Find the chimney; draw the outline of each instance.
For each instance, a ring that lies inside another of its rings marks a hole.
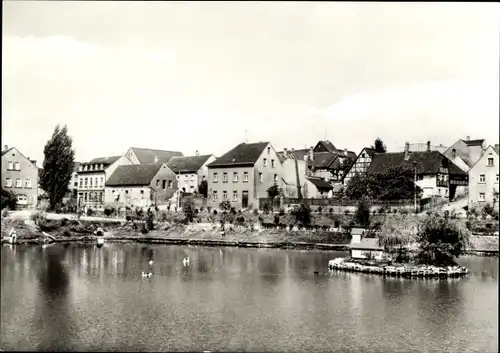
[[[431,150],[431,142],[429,141],[427,141],[427,152],[430,152]]]
[[[406,142],[405,145],[405,154],[404,158],[406,162],[407,160],[408,162],[410,153],[409,148],[409,144],[410,146],[409,142]]]
[[[348,151],[346,147],[344,150],[344,155],[347,156],[348,155]]]
[[[309,150],[309,157],[312,162],[314,159],[314,146],[311,146]]]
[[[199,156],[199,151],[197,150],[196,149],[195,156]]]
[[[8,150],[8,145],[4,145],[4,152]]]
[[[156,155],[154,158],[154,163],[157,164],[158,162],[158,158]]]
[[[454,147],[452,150],[452,159],[455,159],[457,155],[456,153],[456,149]]]
[[[469,141],[470,140],[470,136],[466,136],[466,141]]]
[[[283,154],[284,158],[287,158],[288,157],[288,153],[287,148],[284,148]]]

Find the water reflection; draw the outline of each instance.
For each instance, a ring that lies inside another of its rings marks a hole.
[[[346,253],[265,249],[211,248],[106,243],[102,248],[89,245],[2,248],[2,289],[1,342],[9,349],[137,350],[198,351],[412,351],[497,351],[497,331],[498,259],[484,258],[462,258],[473,274],[461,280],[413,280],[325,270],[329,259]],[[141,278],[141,270],[155,273],[151,278]],[[182,259],[190,256],[190,266],[183,266]]]

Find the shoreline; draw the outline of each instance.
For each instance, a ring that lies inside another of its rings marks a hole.
[[[172,238],[145,236],[103,236],[105,243],[136,243],[153,244],[199,246],[212,247],[227,247],[250,248],[286,249],[305,250],[314,250],[337,251],[349,252],[349,244],[336,244],[320,243],[297,241],[293,242],[287,241],[268,241],[264,242],[258,241],[226,240],[203,239],[189,238]],[[39,238],[33,239],[21,239],[12,245],[42,245],[72,243],[97,243],[98,236],[92,235],[77,237],[56,237],[55,240],[47,242]],[[500,250],[483,250],[470,250],[466,251],[465,255],[488,257],[495,257],[500,256]]]

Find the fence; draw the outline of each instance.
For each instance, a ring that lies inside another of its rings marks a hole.
[[[353,207],[357,205],[358,201],[354,200],[326,199],[311,199],[285,198],[281,199],[277,198],[273,200],[273,209],[279,209],[277,208],[293,205],[297,205],[301,203],[306,204],[310,206],[331,206],[344,207],[349,206]],[[373,200],[371,202],[372,206],[376,206],[401,207],[413,207],[415,201],[411,200],[399,200],[391,201]],[[266,204],[270,207],[272,201],[268,198],[259,198],[259,209],[263,210]]]

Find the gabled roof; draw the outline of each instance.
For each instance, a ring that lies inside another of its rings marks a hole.
[[[266,147],[270,142],[260,142],[258,143],[241,143],[208,165],[209,168],[214,167],[237,166],[253,166],[256,162]]]
[[[364,147],[360,153],[360,155],[363,151],[363,150],[371,157],[373,157],[376,152],[374,148],[369,147],[365,147],[365,149]]]
[[[331,165],[332,162],[337,158],[339,154],[337,152],[331,153],[333,152],[321,152],[319,153],[314,153],[314,164],[315,168],[321,169],[326,168]]]
[[[496,152],[496,153],[500,155],[500,147],[497,143],[493,148]]]
[[[110,157],[100,157],[92,159],[90,162],[86,163],[81,163],[84,164],[99,164],[110,165],[117,161],[121,156],[112,156]]]
[[[188,156],[178,157],[176,156],[172,157],[168,163],[169,168],[176,173],[194,173],[198,171],[206,162],[212,155],[202,155],[198,156]]]
[[[10,147],[10,148],[4,151],[2,151],[2,156],[3,156],[10,151],[14,149],[14,147]]]
[[[105,184],[107,186],[144,186],[149,185],[154,177],[160,169],[164,164],[162,163],[155,164],[149,164],[127,165],[118,166]]]
[[[312,183],[319,189],[323,189],[332,190],[333,188],[333,186],[324,180],[320,178],[316,178],[308,177],[309,178],[305,178]]]
[[[413,168],[413,162],[417,162],[417,174],[436,174],[441,166],[443,159],[447,161],[450,174],[461,175],[465,175],[467,174],[455,165],[454,163],[437,151],[431,151],[429,152],[411,152],[408,161],[405,161],[405,152],[389,153],[376,153],[373,157],[370,165],[367,171],[368,174],[376,174],[385,172],[386,170],[400,165],[404,165]]]
[[[142,148],[132,147],[133,152],[134,152],[140,164],[151,164],[155,163],[155,157],[158,157],[157,163],[165,163],[169,161],[172,157],[179,156],[183,156],[182,152],[176,151],[171,151],[161,150]]]
[[[497,155],[500,155],[499,151],[499,147],[500,146],[496,145],[495,146],[489,145],[483,152],[476,162],[472,165],[470,170],[469,171],[473,170],[472,169],[486,154],[490,148],[494,151],[493,152],[497,153]]]
[[[482,146],[484,143],[484,139],[478,139],[474,140],[461,140],[468,146]]]
[[[443,154],[449,158],[453,160],[452,156],[453,150],[454,148],[457,156],[460,157],[469,168],[473,166],[474,165],[476,161],[471,159],[471,152],[470,147],[472,147],[467,144],[467,142],[461,139],[459,139],[459,140],[444,152]]]
[[[337,149],[330,141],[320,140],[317,144],[316,146],[320,144],[323,145],[328,152],[336,152],[337,150]]]

